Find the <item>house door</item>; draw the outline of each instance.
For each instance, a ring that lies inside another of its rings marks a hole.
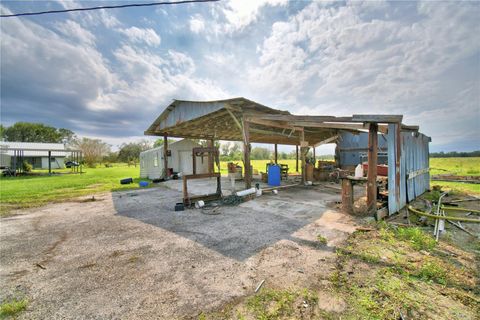
[[[179,154],[179,165],[180,163],[179,170],[184,175],[188,174],[192,174],[193,172],[192,154],[191,151],[180,151]]]

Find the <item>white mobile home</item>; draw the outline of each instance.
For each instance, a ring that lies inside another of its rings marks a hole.
[[[175,172],[181,173],[184,175],[193,173],[193,168],[192,149],[196,147],[200,147],[202,146],[189,139],[182,139],[168,144],[168,151],[170,151],[168,158],[168,168],[171,168]],[[140,152],[140,178],[158,179],[162,178],[164,173],[164,155],[163,146]],[[208,157],[196,157],[196,169],[197,173],[208,173]]]

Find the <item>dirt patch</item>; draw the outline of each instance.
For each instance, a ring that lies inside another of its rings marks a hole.
[[[69,202],[19,212],[17,216],[1,219],[2,228],[0,253],[2,257],[0,276],[3,285],[0,300],[21,286],[29,300],[29,307],[19,315],[19,319],[60,318],[64,319],[99,318],[157,319],[196,318],[203,313],[215,312],[250,297],[260,281],[265,280],[262,290],[289,288],[298,294],[294,300],[303,306],[302,290],[321,279],[327,279],[335,266],[335,247],[347,238],[354,229],[355,220],[331,208],[329,204],[339,199],[338,195],[311,188],[279,192],[279,196],[267,195],[225,211],[215,216],[202,214],[200,210],[173,211],[173,205],[181,199],[181,192],[163,188],[137,190],[134,197],[130,192],[119,192],[104,197],[105,201]],[[309,301],[302,311],[306,314],[315,307],[315,303]],[[326,244],[318,241],[319,234],[326,238]]]

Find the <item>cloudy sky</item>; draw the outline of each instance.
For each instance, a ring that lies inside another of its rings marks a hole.
[[[296,114],[321,115],[350,115],[356,113],[381,113],[404,114],[404,123],[420,125],[421,131],[432,137],[431,151],[480,150],[480,2],[407,2],[359,1],[291,2],[283,0],[252,1],[240,0],[209,3],[68,13],[16,18],[1,18],[1,123],[7,126],[17,121],[34,121],[71,129],[81,136],[99,137],[114,145],[143,138],[143,132],[173,99],[217,99],[241,96]],[[108,3],[94,1],[72,2],[1,2],[1,13],[10,13],[103,5]],[[132,0],[120,3],[140,2]]]

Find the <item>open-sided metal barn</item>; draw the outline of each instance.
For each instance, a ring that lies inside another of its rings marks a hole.
[[[309,148],[328,143],[336,142],[339,146],[362,150],[366,153],[368,160],[367,191],[367,206],[371,212],[376,211],[376,192],[379,137],[382,152],[386,153],[386,161],[388,165],[388,207],[390,214],[399,211],[405,204],[424,192],[429,188],[429,162],[428,158],[430,138],[419,132],[418,126],[409,126],[402,124],[403,115],[386,115],[356,114],[346,117],[293,115],[286,111],[274,109],[244,98],[234,98],[225,100],[207,101],[196,101],[174,100],[160,115],[145,132],[146,135],[163,136],[165,145],[168,137],[206,139],[213,145],[213,140],[242,141],[244,146],[245,187],[250,189],[252,178],[250,172],[250,155],[251,143],[263,143],[293,145],[300,147],[302,181],[305,180],[305,158]],[[168,157],[164,156],[164,161],[168,161]]]

